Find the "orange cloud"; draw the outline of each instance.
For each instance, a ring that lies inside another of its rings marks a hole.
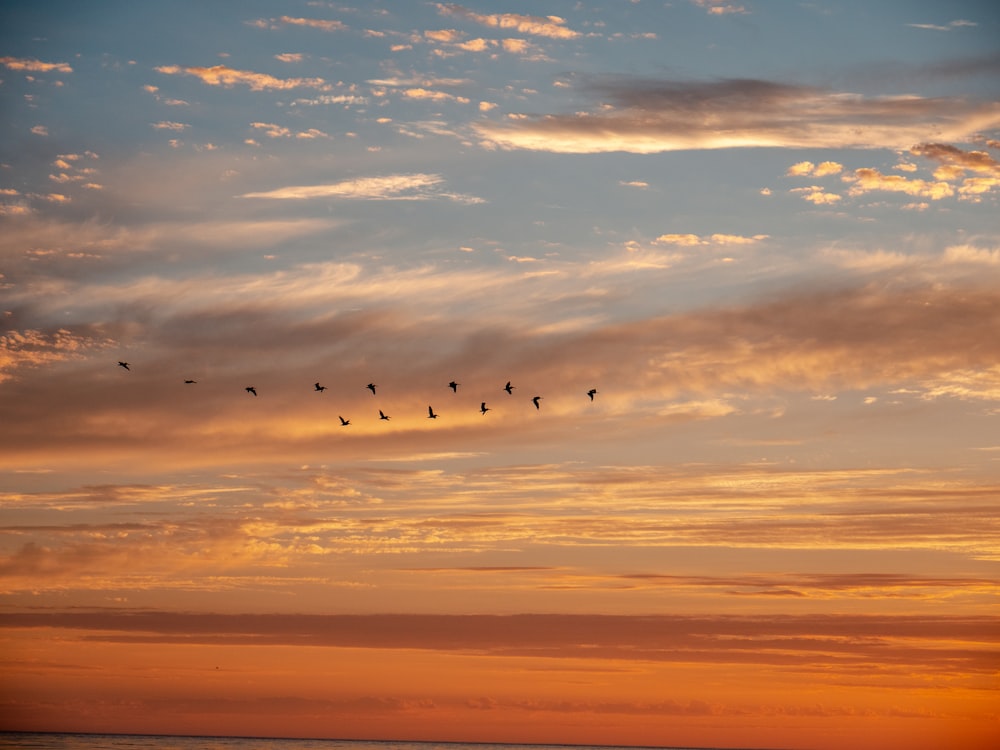
[[[931,182],[919,179],[911,179],[898,175],[885,175],[873,168],[861,168],[854,171],[853,175],[845,175],[842,179],[851,185],[848,191],[849,195],[856,196],[875,191],[900,192],[911,196],[927,198],[933,200],[938,200],[955,195],[955,188],[947,182],[939,181]]]
[[[313,88],[321,90],[331,90],[330,86],[322,78],[297,78],[281,79],[265,74],[234,69],[223,65],[208,67],[183,67],[174,65],[156,67],[155,71],[168,75],[176,75],[185,74],[195,76],[208,85],[229,87],[238,84],[246,85],[253,91],[276,90],[286,90],[298,88]]]
[[[74,71],[68,63],[48,63],[33,59],[16,58],[7,56],[9,57],[0,57],[0,64],[12,70],[34,72],[49,72],[70,73]]]
[[[801,194],[802,198],[816,205],[832,205],[837,203],[842,200],[842,196],[838,194],[826,192],[821,186],[811,186],[804,188],[795,188],[789,192]]]
[[[854,748],[877,748],[896,744],[926,750],[960,740],[963,747],[987,748],[995,734],[987,700],[996,618],[818,616],[758,618],[549,616],[298,616],[155,613],[132,610],[119,613],[60,612],[4,618],[3,634],[23,657],[9,660],[5,667],[20,691],[3,695],[0,718],[9,728],[99,732],[115,731],[283,736],[291,723],[304,736],[330,736],[335,733],[369,736],[374,723],[383,738],[507,742],[626,742],[637,745],[716,746],[743,745],[839,748],[847,737]],[[137,662],[161,679],[136,679]]]
[[[556,39],[572,39],[578,37],[580,33],[566,27],[565,19],[555,16],[546,16],[542,17],[513,14],[479,14],[456,4],[438,4],[437,7],[440,14],[460,17],[470,21],[494,28],[501,29],[510,29],[518,32]]]
[[[655,242],[659,244],[669,244],[683,246],[693,246],[714,244],[719,245],[747,245],[757,243],[768,238],[768,235],[755,235],[751,237],[718,233],[707,237],[691,234],[664,234],[656,238]]]
[[[106,349],[113,344],[112,340],[101,336],[93,327],[83,326],[74,330],[62,328],[49,332],[31,329],[23,330],[9,330],[0,334],[0,382],[12,377],[16,371],[22,368],[29,368],[74,358],[82,358],[89,352]]]

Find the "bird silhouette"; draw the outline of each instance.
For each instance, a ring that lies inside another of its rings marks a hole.
[[[435,419],[439,416],[438,415],[434,413],[433,409],[430,405],[428,408],[428,418]]]
[[[127,370],[130,370],[129,363],[123,361],[119,361],[117,365]]]
[[[258,395],[256,390],[254,386],[250,386],[245,388],[245,392],[246,390],[249,394],[250,393],[256,397]]]
[[[384,414],[382,410],[379,410],[379,414],[380,420],[387,420],[385,421],[391,420],[389,416]]]
[[[486,402],[485,401],[481,403],[481,407],[480,408],[481,414],[485,415],[490,409],[486,406]]]
[[[191,379],[187,379],[183,382],[186,384],[194,384],[198,382],[196,381]]]
[[[457,393],[457,387],[460,384],[454,381],[450,381],[448,385],[453,391]]]
[[[540,409],[539,401],[543,398],[539,396],[536,396],[532,398],[532,401],[536,409]]]
[[[318,392],[322,392],[326,390],[328,388],[325,386],[323,386],[318,382],[314,384],[314,390]]]
[[[341,416],[338,415],[339,421],[340,419],[341,426],[346,426],[350,425],[350,420],[346,420]]]
[[[503,390],[504,390],[510,395],[512,395],[512,391],[515,387],[511,385],[511,381],[508,381],[504,387]]]
[[[376,392],[376,384],[372,383],[370,383],[365,387],[368,388],[375,396]]]
[[[587,393],[587,394],[592,402],[594,400],[594,396],[597,392],[598,393],[597,389],[591,388]]]

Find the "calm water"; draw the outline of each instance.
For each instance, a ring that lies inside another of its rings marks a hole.
[[[484,744],[374,741],[285,739],[151,736],[141,735],[48,734],[36,733],[0,733],[0,748],[9,748],[41,750],[338,750],[554,750],[627,750],[605,746],[567,746]]]

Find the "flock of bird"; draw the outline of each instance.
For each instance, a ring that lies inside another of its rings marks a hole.
[[[512,395],[515,388],[509,380],[501,390],[505,391],[508,395]],[[544,397],[535,395],[530,399],[536,409],[540,409],[540,402]],[[314,385],[314,391],[321,394],[328,388],[317,381]],[[484,400],[480,406],[480,413],[485,416],[491,409]],[[244,390],[255,397],[259,396],[255,386],[246,386]],[[599,391],[595,388],[591,388],[586,393],[591,402],[594,398]],[[428,406],[428,419],[437,419],[439,415],[435,413],[432,406]],[[451,380],[446,386],[456,393],[460,384]],[[378,386],[374,383],[369,383],[365,386],[374,396]],[[387,422],[391,418],[379,408],[379,419]],[[342,427],[351,425],[350,420],[338,415]],[[118,366],[131,372],[129,362],[119,361]],[[192,379],[187,379],[183,382],[189,385],[198,383]]]

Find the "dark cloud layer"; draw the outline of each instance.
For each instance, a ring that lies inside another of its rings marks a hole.
[[[467,651],[559,657],[598,656],[606,658],[727,662],[796,663],[840,662],[918,663],[933,671],[991,671],[998,630],[998,618],[967,616],[949,617],[849,615],[714,617],[564,615],[231,615],[120,611],[11,613],[0,618],[0,626],[8,628],[55,628],[79,631],[83,638],[100,641],[155,643],[215,643]],[[945,642],[962,644],[943,648]]]
[[[477,123],[474,127],[486,143],[505,148],[574,153],[614,152],[653,153],[676,150],[759,147],[810,148],[906,148],[935,134],[942,140],[965,140],[981,131],[1000,126],[1000,106],[995,102],[978,102],[963,98],[935,99],[910,96],[874,97],[758,79],[726,79],[706,82],[647,79],[621,76],[583,82],[583,87],[612,108],[583,113],[527,115],[505,122]]]

